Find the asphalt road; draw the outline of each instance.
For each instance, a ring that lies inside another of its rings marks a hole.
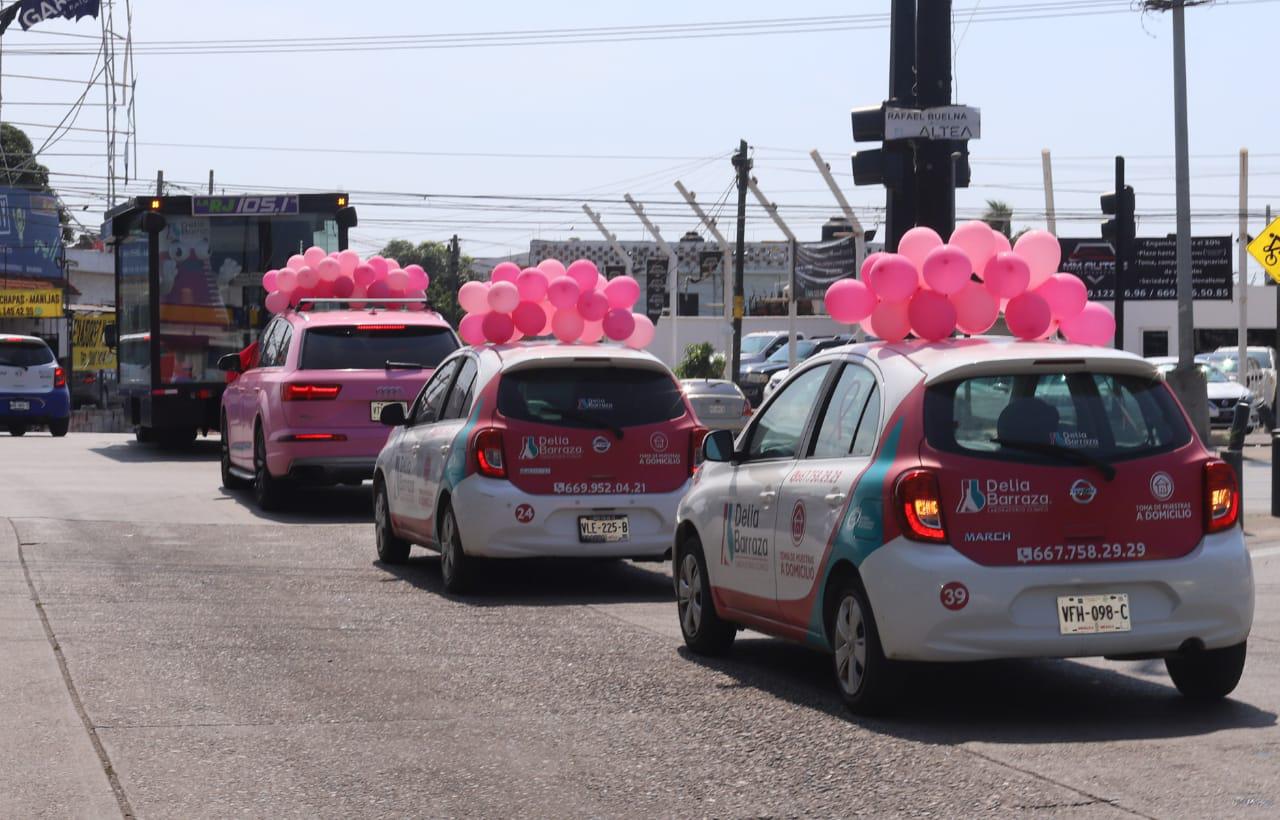
[[[1176,695],[1160,662],[1019,662],[919,668],[909,687],[913,706],[894,719],[851,719],[832,690],[826,657],[748,632],[729,658],[708,663],[682,650],[666,566],[611,563],[496,566],[485,594],[454,600],[442,595],[436,556],[420,553],[401,569],[376,563],[366,490],[316,491],[289,514],[262,516],[244,495],[221,491],[213,446],[182,455],[150,450],[119,435],[81,434],[58,440],[33,433],[19,440],[0,436],[0,816],[570,816],[1023,815],[1196,817],[1277,815],[1280,809],[1280,542],[1254,543],[1259,606],[1244,679],[1232,701],[1197,709]]]

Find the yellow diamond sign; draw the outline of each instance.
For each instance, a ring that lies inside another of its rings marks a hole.
[[[1247,247],[1248,251],[1262,266],[1273,280],[1280,283],[1280,218],[1277,218],[1256,238]]]

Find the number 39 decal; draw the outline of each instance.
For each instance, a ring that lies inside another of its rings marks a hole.
[[[941,587],[940,600],[943,606],[949,610],[956,611],[963,609],[969,601],[969,593],[966,586],[960,582],[950,582]]]

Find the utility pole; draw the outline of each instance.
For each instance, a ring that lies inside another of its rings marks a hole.
[[[679,313],[677,282],[678,257],[675,251],[663,238],[658,227],[651,222],[641,206],[627,193],[623,198],[636,214],[646,229],[655,240],[661,252],[668,256],[668,287],[670,307],[669,314],[671,321],[672,345],[672,368],[679,364],[678,312]]]
[[[1246,386],[1247,362],[1247,344],[1248,320],[1247,307],[1248,285],[1248,256],[1246,235],[1248,227],[1247,217],[1248,199],[1248,150],[1241,147],[1239,154],[1239,214],[1238,291],[1238,354],[1240,365],[1239,373],[1241,378],[1241,384]]]
[[[632,276],[632,261],[630,257],[620,244],[615,234],[607,230],[601,220],[600,216],[584,203],[582,208],[602,235],[610,244],[613,251],[620,259],[624,267],[625,275]]]
[[[733,157],[732,163],[737,172],[737,231],[734,261],[734,269],[732,318],[733,341],[730,353],[730,377],[736,384],[741,378],[740,369],[742,324],[744,312],[744,280],[745,246],[746,200],[752,162],[747,155],[747,144],[745,140],[740,140],[739,150]]]
[[[758,187],[757,182],[754,178],[749,178],[749,189],[770,216],[776,225],[788,240],[788,265],[789,269],[788,302],[788,367],[794,367],[796,363],[796,333],[795,329],[796,313],[796,264],[797,238],[779,215],[775,204],[766,199]]]
[[[164,174],[163,170],[157,171],[156,192],[156,196],[159,197],[164,195]]]
[[[1050,150],[1046,148],[1041,151],[1047,229],[1050,233],[1057,234],[1056,223],[1056,214]]]
[[[916,26],[916,96],[918,106],[926,109],[952,104],[951,44],[952,28],[952,0],[930,0],[918,3]],[[917,223],[932,228],[944,237],[949,237],[955,228],[955,193],[958,163],[952,163],[953,142],[947,140],[915,140]]]
[[[894,0],[891,9],[889,102],[913,108],[916,104],[916,0]],[[886,185],[885,247],[887,251],[896,252],[901,236],[917,224],[916,195],[914,180],[914,162],[913,147],[908,141],[897,144],[886,143],[884,149],[886,159],[899,165],[902,177],[896,186]]]
[[[1125,292],[1127,285],[1127,264],[1133,244],[1136,240],[1135,199],[1133,189],[1125,184],[1125,158],[1119,155],[1115,159],[1115,188],[1113,192],[1100,196],[1101,212],[1114,217],[1101,225],[1101,236],[1112,245],[1115,264],[1114,276],[1116,333],[1115,344],[1116,349],[1124,349]]]
[[[448,278],[447,276],[448,287],[455,293],[459,287],[460,244],[458,236],[455,233],[451,238],[449,245],[448,268]]]
[[[724,273],[722,296],[726,326],[730,337],[727,349],[732,346],[732,282],[730,274],[731,256],[731,247],[719,229],[715,219],[708,216],[696,201],[695,194],[687,190],[681,181],[677,180],[674,185],[716,241],[721,249],[722,263],[722,269]]]
[[[210,169],[209,173],[208,182],[208,193],[211,197],[214,193],[214,170]]]

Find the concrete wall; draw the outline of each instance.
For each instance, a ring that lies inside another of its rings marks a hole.
[[[1126,320],[1124,349],[1141,355],[1143,351],[1143,330],[1166,330],[1169,335],[1169,355],[1176,355],[1178,347],[1177,318],[1177,301],[1162,301],[1126,302]],[[1195,329],[1233,329],[1238,327],[1238,302],[1234,300],[1200,300],[1193,304],[1193,324]],[[1279,288],[1274,286],[1250,286],[1247,295],[1248,326],[1253,329],[1276,329],[1276,301]],[[1114,309],[1113,303],[1103,302],[1109,308]]]
[[[673,353],[672,324],[670,317],[663,317],[657,324],[654,342],[646,349],[670,366],[676,365],[683,356],[684,348],[690,344],[709,342],[717,351],[726,352],[731,344],[731,325],[721,317],[680,317],[678,321],[678,346]],[[838,323],[826,316],[805,316],[796,318],[796,332],[808,336],[832,335],[851,332],[850,326]],[[743,324],[743,333],[768,330],[787,330],[789,320],[784,316],[744,317]]]

